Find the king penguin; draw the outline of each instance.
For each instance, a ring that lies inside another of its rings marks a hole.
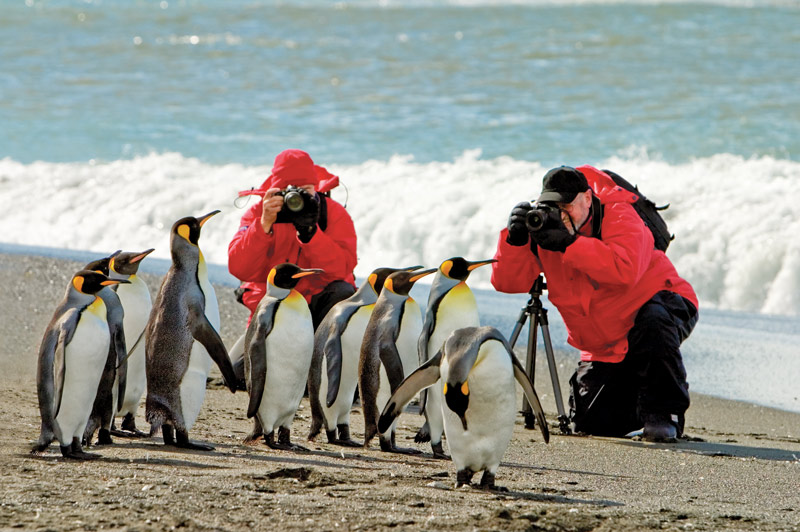
[[[170,237],[172,264],[164,278],[153,306],[145,330],[145,345],[147,388],[145,417],[151,426],[150,435],[156,434],[161,428],[165,445],[201,450],[213,450],[212,446],[189,441],[188,433],[196,420],[204,400],[207,378],[213,361],[217,364],[228,387],[235,393],[235,378],[226,349],[218,333],[219,317],[216,297],[208,278],[207,266],[198,245],[201,229],[208,219],[221,211],[217,210],[198,218],[190,217],[181,218],[173,224]]]
[[[144,331],[152,306],[149,288],[137,273],[142,260],[155,250],[151,248],[140,252],[122,252],[111,258],[109,265],[109,277],[113,279],[125,279],[130,283],[113,286],[124,309],[123,327],[128,349],[125,394],[118,399],[119,407],[116,415],[123,417],[121,424],[122,431],[113,430],[111,433],[122,436],[145,436],[146,434],[136,430],[135,417],[146,386]]]
[[[259,303],[249,324],[245,337],[244,371],[249,398],[247,418],[256,417],[255,429],[248,439],[254,440],[260,435],[255,433],[261,431],[264,436],[264,443],[271,448],[289,450],[307,450],[290,442],[291,425],[304,393],[313,351],[314,332],[311,313],[305,299],[295,288],[301,278],[323,272],[317,269],[302,269],[291,263],[283,263],[272,268],[268,274],[266,294]],[[276,427],[278,431],[277,443],[274,434]]]
[[[445,400],[442,406],[445,433],[457,474],[456,487],[470,484],[475,472],[484,471],[480,484],[482,489],[502,490],[495,485],[495,475],[512,436],[516,412],[514,379],[520,384],[534,412],[545,442],[549,442],[549,432],[539,399],[524,369],[514,355],[506,339],[494,327],[467,327],[453,331],[437,354],[406,378],[393,394],[381,415],[377,430],[388,430],[407,403],[422,389],[442,382],[442,392]]]
[[[436,268],[414,272],[402,271],[393,273],[387,278],[381,291],[367,325],[360,352],[359,369],[359,389],[365,424],[365,448],[376,434],[379,414],[392,393],[406,376],[418,366],[417,342],[422,328],[422,316],[418,305],[409,293],[415,282],[427,275],[434,273]],[[391,425],[379,434],[381,450],[388,452],[419,453],[413,449],[400,449],[395,446],[395,424]]]
[[[461,257],[453,257],[442,262],[433,280],[429,294],[424,324],[418,344],[420,366],[438,351],[451,332],[460,328],[480,325],[479,315],[475,296],[465,282],[472,271],[482,266],[496,262],[494,259],[470,262]],[[415,437],[415,441],[419,443],[430,441],[434,457],[446,459],[442,444],[443,421],[441,415],[441,404],[443,399],[440,387],[436,386],[423,392],[421,402],[426,421]]]
[[[127,349],[123,326],[124,320],[124,310],[120,300],[113,288],[120,285],[116,284],[102,288],[97,294],[103,301],[106,307],[110,339],[109,350],[102,377],[98,386],[93,408],[83,436],[83,445],[90,445],[95,432],[99,428],[97,444],[102,445],[112,444],[111,429],[117,405],[116,399],[120,394],[124,394],[127,382]],[[91,262],[84,266],[85,270],[95,271],[109,277],[109,264],[119,252],[119,250],[111,255]]]
[[[358,369],[361,345],[368,322],[386,278],[396,271],[415,271],[423,266],[415,266],[406,268],[377,268],[369,275],[366,282],[350,297],[336,304],[326,315],[315,332],[314,341],[314,351],[308,381],[309,399],[312,415],[312,421],[308,439],[313,440],[325,425],[328,443],[354,447],[361,445],[351,439],[349,420],[355,391],[358,384]]]
[[[104,275],[95,271],[82,270],[73,275],[64,297],[56,309],[43,337],[39,352],[37,379],[37,388],[40,412],[42,420],[40,438],[31,451],[36,454],[43,452],[53,440],[58,439],[63,457],[75,459],[93,459],[99,456],[83,452],[81,441],[90,415],[109,354],[110,336],[106,305],[97,294],[104,288],[124,281],[109,279]]]

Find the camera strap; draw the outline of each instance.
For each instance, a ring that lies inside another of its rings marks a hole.
[[[601,239],[601,229],[603,213],[603,207],[599,198],[593,193],[592,196],[592,237],[599,239]]]
[[[325,232],[327,225],[327,203],[326,198],[328,197],[324,194],[318,194],[319,204],[319,212],[318,225],[320,230]]]

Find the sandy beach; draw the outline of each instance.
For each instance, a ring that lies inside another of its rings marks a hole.
[[[129,529],[134,530],[196,529],[203,530],[239,530],[257,527],[278,530],[687,530],[798,530],[800,524],[800,415],[742,403],[693,394],[686,420],[687,439],[675,444],[652,444],[634,440],[559,435],[550,382],[540,370],[535,381],[550,422],[551,442],[545,445],[539,432],[526,430],[519,415],[512,441],[497,475],[497,484],[509,488],[507,493],[490,493],[468,488],[454,489],[455,472],[451,462],[431,459],[429,446],[417,446],[424,454],[411,457],[381,453],[375,441],[369,449],[330,446],[322,435],[315,443],[305,441],[311,415],[305,399],[292,428],[293,441],[308,447],[307,453],[277,451],[241,443],[252,423],[245,417],[247,393],[233,394],[212,381],[200,416],[191,433],[192,439],[210,443],[217,449],[207,453],[164,448],[160,440],[116,438],[113,446],[89,448],[103,458],[85,463],[63,460],[55,444],[42,456],[29,455],[30,444],[38,437],[39,425],[35,372],[39,342],[70,277],[81,263],[33,256],[0,254],[0,305],[3,309],[0,327],[0,459],[0,529],[63,530]],[[234,300],[230,286],[218,288],[223,340],[230,346],[243,329],[248,311]],[[400,446],[414,446],[413,437],[423,418],[404,412],[397,427]],[[355,406],[352,417],[354,439],[363,437],[361,410]],[[161,276],[142,275],[155,294]],[[136,422],[146,430],[143,405]],[[572,368],[562,366],[562,386]]]

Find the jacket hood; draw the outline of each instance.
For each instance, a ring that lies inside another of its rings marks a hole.
[[[584,165],[577,168],[586,178],[595,195],[600,199],[601,204],[618,203],[627,203],[632,204],[639,199],[637,195],[617,185],[609,175],[589,165]]]

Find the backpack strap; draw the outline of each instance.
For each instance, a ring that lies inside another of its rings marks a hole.
[[[601,235],[602,221],[604,208],[599,198],[593,193],[592,196],[592,231],[591,236],[598,239],[601,239]]]

